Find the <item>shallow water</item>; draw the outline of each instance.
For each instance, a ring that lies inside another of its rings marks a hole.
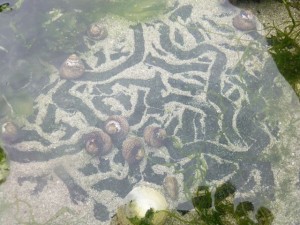
[[[66,1],[43,3],[31,0],[10,11],[0,12],[1,107],[0,112],[2,126],[6,127],[10,121],[17,130],[2,131],[3,147],[10,161],[10,175],[0,187],[1,213],[0,224],[67,224],[108,224],[127,194],[137,186],[151,187],[161,192],[166,198],[171,209],[186,211],[194,208],[191,199],[199,186],[206,186],[213,190],[225,182],[231,183],[236,188],[234,204],[245,201],[252,202],[256,210],[262,206],[267,207],[274,216],[274,224],[297,224],[300,215],[299,188],[299,153],[297,137],[299,133],[299,105],[297,97],[278,71],[267,51],[267,45],[260,31],[261,26],[257,20],[256,30],[241,32],[232,25],[232,18],[240,13],[240,9],[228,5],[222,6],[219,1],[203,4],[204,1],[171,1],[164,3],[153,1],[125,2],[91,1],[87,4],[80,1]],[[87,153],[85,149],[90,140],[90,134],[105,129],[105,122],[112,114],[126,117],[130,127],[128,137],[140,138],[146,155],[138,162],[131,164],[126,161],[122,153],[123,140],[112,136],[113,146],[111,153],[93,156]],[[69,55],[74,53],[82,60],[85,68],[84,74],[76,79],[64,79],[60,67]],[[148,125],[163,127],[168,135],[161,147],[150,147],[143,138],[143,132]],[[178,196],[171,198],[163,187],[165,176],[175,177],[178,182]],[[87,31],[92,23],[97,23],[107,30],[107,35],[97,40],[88,36]]]

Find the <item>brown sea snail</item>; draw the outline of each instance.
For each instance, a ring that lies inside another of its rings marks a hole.
[[[114,115],[115,116],[111,116],[106,120],[105,125],[105,131],[113,138],[119,140],[124,140],[126,137],[129,131],[129,125],[126,118],[122,116]]]
[[[235,16],[232,21],[233,26],[239,30],[244,31],[248,31],[257,29],[256,28],[256,21],[254,16],[251,11],[245,10],[241,10],[240,14]]]
[[[145,142],[150,146],[154,147],[158,147],[156,148],[163,146],[165,140],[167,136],[166,130],[162,128],[154,126],[147,126],[144,130],[144,134],[143,134]]]
[[[144,157],[145,153],[143,143],[140,138],[134,137],[129,137],[123,142],[122,149],[122,154],[124,158],[128,163],[130,165],[135,164],[142,160]]]
[[[92,23],[87,31],[87,34],[90,39],[95,40],[101,40],[105,39],[108,35],[108,32],[106,27],[100,23],[93,23],[93,25]]]
[[[178,192],[179,190],[178,186],[178,182],[176,178],[172,176],[168,176],[166,177],[165,178],[163,184],[164,189],[167,194],[168,195],[174,200],[176,200],[178,196]]]
[[[88,154],[93,155],[98,155],[102,156],[108,154],[112,149],[112,142],[110,136],[101,130],[93,132],[92,132],[86,135],[85,140],[85,149]]]
[[[17,125],[12,122],[7,122],[2,125],[1,137],[2,135],[2,140],[7,143],[14,143],[18,138],[18,131],[19,129]]]
[[[85,66],[84,65],[80,58],[75,54],[73,54],[69,56],[61,66],[59,70],[59,71],[61,78],[68,79],[76,79],[82,76],[85,70]]]

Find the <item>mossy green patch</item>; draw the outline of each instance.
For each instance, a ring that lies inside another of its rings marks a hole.
[[[48,52],[48,54],[55,52],[73,53],[81,47],[82,43],[82,37],[86,32],[88,26],[92,23],[97,22],[107,16],[117,16],[135,22],[145,21],[153,18],[163,13],[167,8],[166,0],[116,0],[112,1],[102,0],[91,0],[87,1],[73,0],[69,0],[59,1],[55,0],[47,2],[38,2],[31,6],[32,12],[27,12],[27,6],[24,4],[31,4],[25,1],[18,6],[14,6],[12,9],[19,10],[18,14],[20,19],[12,18],[9,26],[14,29],[16,40],[29,50],[34,50],[34,52]],[[37,34],[33,39],[32,34]],[[27,17],[31,14],[29,20]]]
[[[169,218],[166,224],[180,224],[203,225],[227,225],[231,224],[238,225],[271,225],[274,219],[274,215],[269,209],[264,206],[262,206],[257,209],[256,210],[252,202],[247,201],[239,202],[237,205],[234,201],[234,197],[236,190],[235,186],[230,182],[226,182],[215,188],[215,192],[210,190],[210,187],[206,186],[199,186],[191,201],[196,211],[192,210],[183,216],[178,212],[168,212]]]
[[[229,181],[217,187],[214,196],[214,205],[213,202],[212,193],[208,189],[208,187],[202,186],[199,187],[195,197],[193,199],[193,204],[195,208],[199,215],[200,220],[204,222],[203,224],[210,225],[218,224],[223,225],[227,224],[248,225],[270,225],[274,219],[274,217],[270,210],[265,207],[260,207],[255,214],[256,221],[252,220],[254,213],[254,207],[252,203],[247,201],[241,202],[235,207],[234,200],[234,196],[236,189]]]
[[[140,219],[141,218],[136,217],[132,218],[128,218],[130,222],[134,225],[153,225],[152,221],[154,216],[154,212],[155,213],[153,209],[151,209],[153,208],[149,209],[146,213],[145,217]]]
[[[2,3],[4,4],[0,4],[0,12],[5,12],[10,11],[13,9],[11,8],[9,3]]]
[[[300,98],[300,44],[300,22],[295,19],[291,10],[291,6],[292,7],[296,8],[299,12],[300,8],[300,2],[291,2],[284,0],[283,2],[287,11],[290,20],[285,22],[287,25],[282,29],[278,28],[275,24],[267,29],[271,30],[276,32],[267,38],[271,46],[269,51],[277,65],[279,70],[285,78],[293,88],[298,96]]]
[[[9,173],[9,166],[7,158],[3,149],[0,146],[0,184],[4,182]]]

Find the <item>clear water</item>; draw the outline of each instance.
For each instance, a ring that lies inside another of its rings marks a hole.
[[[0,224],[109,224],[118,207],[124,204],[127,194],[136,187],[150,187],[161,192],[165,197],[170,208],[186,212],[199,206],[195,197],[199,186],[204,186],[214,193],[224,182],[235,189],[233,201],[228,205],[249,201],[254,207],[252,220],[256,222],[255,213],[262,206],[267,208],[275,218],[272,224],[296,224],[300,221],[299,178],[299,108],[297,97],[278,71],[267,51],[267,45],[261,33],[261,25],[256,20],[256,30],[240,32],[232,23],[233,18],[240,13],[240,9],[227,5],[221,5],[219,1],[170,1],[166,2],[145,0],[141,1],[52,1],[42,2],[33,0],[19,1],[9,3],[13,10],[5,9],[0,13],[0,104],[0,119],[2,127],[2,146],[8,157],[10,173],[6,181],[0,185]],[[109,154],[87,154],[86,147],[94,137],[90,135],[105,130],[106,120],[115,114],[127,119],[130,129],[129,134],[123,138],[112,137],[113,147]],[[130,164],[124,157],[124,139],[138,138],[142,144],[145,154],[140,161]],[[71,54],[76,54],[84,64],[84,72],[81,77],[67,79],[62,74],[62,65]],[[145,128],[150,125],[165,129],[167,136],[160,147],[151,147],[143,137]],[[95,40],[87,34],[91,24],[96,24],[107,34]],[[163,184],[166,177],[176,178],[178,185],[178,194],[172,197],[172,188],[166,189]],[[228,209],[228,215],[238,217]],[[141,203],[146,196],[139,196]]]

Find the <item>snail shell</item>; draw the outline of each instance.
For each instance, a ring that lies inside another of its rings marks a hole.
[[[107,28],[99,23],[93,23],[93,25],[92,23],[87,31],[87,33],[88,37],[94,40],[101,40],[105,39],[108,35],[108,33]]]
[[[131,138],[127,138],[123,143],[122,148],[122,154],[125,160],[131,165],[137,163],[143,159],[145,154],[143,143],[139,138],[133,137],[129,137]]]
[[[2,125],[2,139],[7,143],[14,143],[18,138],[18,133],[19,127],[18,129],[17,125],[12,122],[7,122]]]
[[[84,64],[83,63],[79,57],[75,54],[72,54],[67,58],[60,68],[59,72],[61,77],[61,78],[68,79],[76,79],[82,76],[85,70]]]
[[[245,10],[241,10],[240,14],[234,17],[232,21],[233,26],[238,29],[242,31],[246,31],[255,30],[256,28],[256,23],[255,18],[251,11]]]
[[[168,177],[165,177],[163,184],[165,191],[173,200],[176,200],[178,196],[178,182],[176,178],[171,176],[166,176]]]
[[[150,146],[155,147],[161,147],[164,143],[164,141],[167,136],[166,130],[159,127],[151,126],[147,126],[144,131],[144,139],[146,143]]]
[[[101,130],[100,131],[89,133],[85,138],[86,142],[85,143],[85,149],[87,152],[88,153],[92,155],[101,155],[101,156],[109,153],[112,149],[112,142],[110,136]]]
[[[113,115],[115,116],[111,116],[106,120],[105,125],[105,130],[111,137],[116,139],[119,140],[124,140],[129,132],[129,125],[125,117],[121,116]]]

